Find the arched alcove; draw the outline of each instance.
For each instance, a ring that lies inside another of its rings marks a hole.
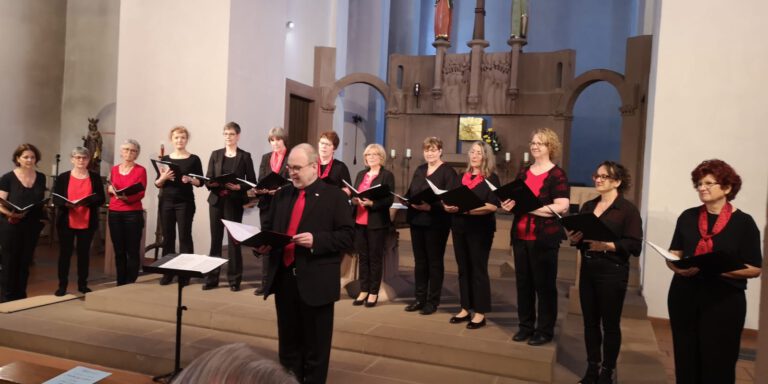
[[[579,95],[575,102],[573,109],[573,118],[570,132],[568,174],[570,182],[583,184],[589,186],[591,182],[590,176],[594,171],[597,164],[605,160],[620,161],[621,135],[621,115],[619,111],[621,101],[615,88],[605,82],[596,82],[585,88]]]

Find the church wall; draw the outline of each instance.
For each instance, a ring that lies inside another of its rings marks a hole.
[[[29,142],[37,146],[42,154],[38,169],[47,175],[51,174],[55,154],[58,149],[59,132],[61,119],[62,85],[67,3],[58,1],[32,0],[5,0],[0,3],[0,72],[2,76],[0,83],[0,134],[4,139],[0,141],[0,172],[4,173],[12,169],[11,154],[20,143]]]
[[[642,211],[648,239],[664,247],[669,246],[677,217],[683,210],[701,204],[691,186],[690,171],[703,159],[720,158],[732,165],[742,177],[743,185],[733,205],[752,216],[761,230],[761,240],[765,235],[766,196],[768,192],[768,156],[765,124],[768,119],[764,84],[768,83],[764,64],[768,59],[768,47],[764,43],[764,15],[768,13],[768,2],[754,1],[723,8],[721,1],[664,1],[657,16],[651,78],[645,163],[645,185]],[[659,256],[650,251],[645,251],[643,288],[650,316],[668,318],[666,298],[672,275]],[[760,293],[760,279],[750,280],[747,295],[748,308],[746,328],[757,328]]]
[[[112,164],[114,153],[114,143],[117,77],[117,64],[120,0],[108,0],[95,2],[90,0],[68,0],[67,5],[66,39],[61,116],[61,138],[58,144],[59,152],[62,156],[61,170],[70,170],[69,153],[72,148],[83,145],[82,137],[87,133],[88,118],[94,117],[99,119],[98,127],[102,135],[103,143],[101,174],[107,175]]]

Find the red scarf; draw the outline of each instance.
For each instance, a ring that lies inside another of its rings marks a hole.
[[[317,165],[317,173],[320,179],[324,179],[324,178],[328,177],[329,174],[332,167],[333,161],[333,157],[329,163],[328,163],[326,168],[324,172],[321,170],[321,161],[318,160]]]
[[[711,233],[707,234],[708,223],[706,206],[702,205],[699,211],[698,227],[701,238],[698,243],[695,250],[694,256],[705,254],[713,251],[713,244],[712,237],[720,233],[727,224],[731,217],[732,216],[733,208],[730,203],[726,203],[723,207],[715,222]]]
[[[282,166],[283,159],[285,154],[285,151],[278,152],[274,151],[273,151],[271,156],[270,163],[270,167],[273,173],[279,174],[281,170]]]
[[[472,176],[471,172],[465,172],[462,178],[462,184],[466,186],[470,189],[473,189],[478,185],[484,180],[483,176],[479,174],[473,179]]]

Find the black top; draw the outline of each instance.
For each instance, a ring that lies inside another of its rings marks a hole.
[[[445,163],[441,164],[431,175],[427,176],[428,164],[425,163],[416,168],[409,188],[405,197],[409,198],[416,195],[426,189],[430,188],[426,181],[427,177],[438,189],[449,190],[458,186],[459,182],[457,178],[457,174],[454,169]],[[428,212],[414,209],[409,207],[407,213],[407,222],[413,226],[430,226],[438,228],[449,228],[451,225],[451,215],[445,211],[440,201],[436,200],[431,206],[431,211]]]
[[[333,158],[331,169],[327,177],[321,179],[331,185],[341,188],[345,186],[341,181],[344,180],[351,184],[351,177],[349,171],[347,167],[343,162]],[[324,165],[321,165],[321,172],[317,175],[320,176],[325,171],[328,166],[328,164]],[[318,163],[320,161],[318,157]]]
[[[191,154],[187,159],[172,159],[169,155],[163,156],[161,160],[173,163],[179,166],[182,175],[175,175],[174,180],[166,180],[162,187],[162,191],[161,199],[168,201],[185,201],[194,202],[193,184],[189,183],[181,183],[181,176],[191,174],[203,175],[201,160],[197,155]]]
[[[262,157],[259,168],[258,180],[261,180],[273,172],[270,164],[272,152],[267,152]],[[260,210],[260,217],[263,217],[269,209],[272,196],[268,194],[259,196],[258,207]],[[279,174],[285,178],[289,179],[288,171],[285,167],[287,163],[288,151],[286,151],[279,168]]]
[[[495,232],[496,226],[495,214],[491,213],[482,215],[470,215],[462,213],[453,214],[452,225],[452,231],[456,233],[471,232]],[[476,186],[472,191],[483,201],[494,205],[499,206],[500,202],[494,193],[490,189],[487,183],[483,181]],[[500,185],[499,177],[494,173],[487,178],[493,185]],[[461,180],[464,174],[460,174],[457,178],[457,183],[454,187],[460,186]]]
[[[757,267],[762,267],[762,256],[760,248],[760,232],[755,222],[751,216],[739,210],[735,210],[727,224],[722,231],[713,237],[713,251],[723,251],[730,257],[736,258],[740,262]],[[699,206],[685,210],[678,218],[671,244],[669,250],[683,251],[683,258],[693,257],[698,242],[701,238],[698,228]],[[747,279],[734,279],[718,275],[714,277],[700,273],[691,278],[704,279],[715,279],[741,289],[746,289]],[[708,214],[708,232],[710,231],[718,215]],[[687,278],[676,274],[674,278]]]
[[[556,198],[570,198],[570,189],[565,171],[556,164],[549,172],[544,181],[538,197],[543,205],[548,205],[553,203]],[[534,229],[537,244],[547,247],[559,247],[560,242],[568,237],[565,233],[556,217],[544,217],[533,215]],[[517,238],[517,233],[518,221],[525,215],[515,215],[511,231],[511,241]],[[520,180],[525,181],[527,177],[527,172],[531,166],[527,166],[520,169],[516,178]]]
[[[98,208],[104,204],[105,200],[104,188],[101,177],[97,174],[89,171],[89,178],[91,182],[92,192],[96,194],[95,198],[87,205],[91,210],[89,217],[89,224],[88,229],[93,230],[98,228],[99,216]],[[69,228],[69,209],[61,199],[53,199],[53,203],[57,206],[57,221],[58,225]],[[71,175],[71,171],[67,171],[60,174],[56,179],[53,191],[62,196],[68,196],[68,186]]]
[[[212,152],[209,161],[206,177],[212,178],[224,175],[228,173],[234,174],[237,177],[252,182],[256,180],[255,172],[253,166],[253,162],[250,153],[237,147],[235,156],[230,158],[226,156],[226,148],[222,148]],[[247,203],[246,189],[242,188],[239,190],[229,190],[223,185],[215,187],[207,186],[211,192],[208,198],[209,204],[217,206],[222,198],[241,204]]]
[[[232,173],[234,173],[235,169],[235,157],[230,157],[224,156],[223,161],[222,170],[224,175]]]
[[[6,200],[20,207],[38,203],[42,201],[44,197],[46,188],[46,176],[40,172],[36,172],[36,177],[33,185],[30,189],[24,186],[13,171],[3,175],[0,179],[0,190],[8,192]],[[42,205],[37,205],[29,210],[21,221],[39,221],[42,216]],[[3,214],[1,221],[7,223],[7,218]]]
[[[392,194],[388,194],[387,196],[374,200],[372,206],[364,208],[368,211],[368,220],[367,229],[380,229],[390,227],[391,221],[389,210],[393,203],[394,197]],[[380,184],[388,186],[391,192],[395,190],[395,186],[394,175],[385,168],[381,167],[377,176],[371,182],[371,187]],[[353,185],[357,189],[362,181],[367,172],[371,169],[367,167],[357,174],[355,182]],[[353,206],[353,217],[356,217],[357,211],[357,206]]]
[[[616,199],[599,217],[600,221],[604,223],[620,240],[614,242],[616,248],[616,252],[604,252],[605,257],[622,264],[628,263],[629,256],[639,256],[642,248],[642,221],[638,209],[620,194]],[[593,213],[596,207],[597,203],[601,200],[601,196],[598,197],[583,204],[580,213]],[[588,244],[581,242],[577,246],[582,252],[586,252],[588,248]]]

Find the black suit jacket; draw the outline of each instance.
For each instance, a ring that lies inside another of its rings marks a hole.
[[[261,180],[271,173],[272,171],[270,164],[271,157],[273,152],[266,152],[262,157],[261,162],[259,167],[258,180]],[[262,212],[268,210],[273,196],[267,195],[260,195],[258,205],[257,205]],[[288,151],[287,151],[280,166],[280,170],[279,174],[287,179],[289,178],[287,169],[285,168],[286,162],[288,155]],[[264,212],[260,215],[264,217]]]
[[[365,207],[368,211],[368,229],[380,229],[389,227],[391,223],[389,209],[392,205],[394,200],[394,196],[390,194],[385,197],[374,201],[372,207]],[[381,168],[378,175],[371,181],[371,187],[379,184],[388,185],[391,191],[395,192],[395,183],[393,174],[388,170]],[[365,168],[357,174],[355,181],[353,185],[357,190],[369,168]],[[358,209],[354,209],[355,216]]]
[[[99,212],[98,208],[105,203],[105,193],[103,184],[100,175],[89,171],[89,177],[91,182],[92,190],[96,195],[92,203],[88,205],[90,209],[88,229],[93,230],[98,228],[99,216]],[[69,229],[69,209],[62,200],[55,198],[52,203],[57,206],[57,224]],[[71,175],[71,171],[66,171],[57,177],[52,191],[62,196],[68,196],[68,187]]]
[[[348,198],[344,192],[317,179],[314,183],[306,187],[306,195],[305,207],[296,233],[310,232],[313,236],[313,249],[296,246],[295,251],[296,278],[300,296],[305,303],[312,306],[326,305],[340,299],[340,266],[342,251],[352,248],[353,236],[353,221],[349,214]],[[269,212],[262,225],[262,231],[274,231],[284,233],[288,227],[293,206],[299,191],[291,185],[281,189],[274,195]],[[269,268],[265,286],[265,299],[274,292],[273,284],[279,268],[283,268],[283,248],[270,251]]]
[[[233,173],[242,179],[253,182],[256,181],[252,158],[250,153],[237,147],[235,158],[235,169]],[[206,177],[215,177],[223,175],[223,163],[226,149],[222,148],[212,152],[209,160]],[[230,191],[229,198],[236,200],[241,204],[245,204],[247,201],[245,187],[239,191]],[[213,205],[217,205],[220,199],[218,192],[225,187],[221,186],[222,187],[210,188],[210,193],[208,199],[209,204]]]

